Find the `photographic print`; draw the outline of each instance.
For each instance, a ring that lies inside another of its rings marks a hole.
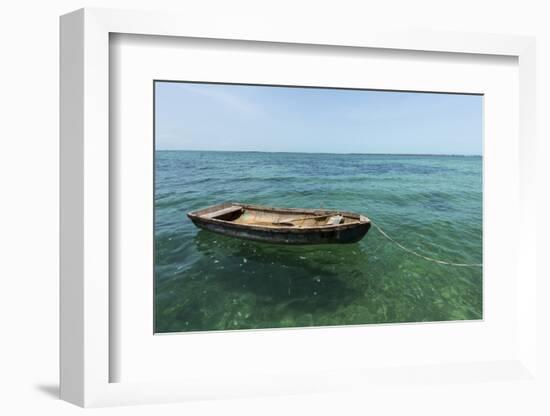
[[[482,227],[483,211],[483,95],[471,94],[389,91],[357,89],[163,81],[154,81],[154,333],[158,333],[474,320],[483,319]]]

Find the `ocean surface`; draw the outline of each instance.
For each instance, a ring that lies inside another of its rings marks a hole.
[[[368,216],[389,235],[404,246],[427,256],[457,263],[482,263],[482,158],[478,156],[437,156],[178,151],[156,151],[155,172],[155,332],[169,332],[438,321],[482,319],[482,268],[447,266],[427,261],[402,250],[373,227],[359,243],[347,245],[280,246],[231,238],[197,229],[185,215],[189,211],[227,201],[286,207],[323,208],[357,212]]]

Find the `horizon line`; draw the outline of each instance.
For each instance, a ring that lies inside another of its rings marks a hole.
[[[396,153],[374,152],[369,153],[353,152],[342,153],[336,152],[317,152],[295,151],[266,151],[244,150],[214,150],[192,149],[155,149],[155,151],[174,151],[197,152],[214,152],[237,153],[277,153],[300,154],[325,154],[348,155],[379,155],[416,156],[450,156],[473,157],[482,157],[482,154],[472,154],[450,153]]]

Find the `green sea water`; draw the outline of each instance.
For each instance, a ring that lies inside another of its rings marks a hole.
[[[189,211],[227,201],[286,207],[323,208],[357,212],[369,217],[399,243],[426,256],[458,263],[482,263],[482,158],[475,156],[437,156],[178,151],[155,151],[155,332],[170,332],[436,321],[482,319],[482,269],[478,267],[451,267],[427,261],[404,251],[386,239],[373,227],[359,243],[346,245],[281,246],[236,239],[197,229],[185,215]]]

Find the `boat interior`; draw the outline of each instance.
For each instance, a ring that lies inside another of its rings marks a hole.
[[[335,211],[303,212],[290,210],[262,209],[257,209],[247,206],[232,205],[209,212],[202,213],[198,212],[196,214],[201,217],[209,219],[213,219],[246,225],[254,225],[278,228],[282,227],[297,228],[314,228],[326,226],[332,226],[355,223],[359,223],[362,219],[357,215],[343,214]]]

